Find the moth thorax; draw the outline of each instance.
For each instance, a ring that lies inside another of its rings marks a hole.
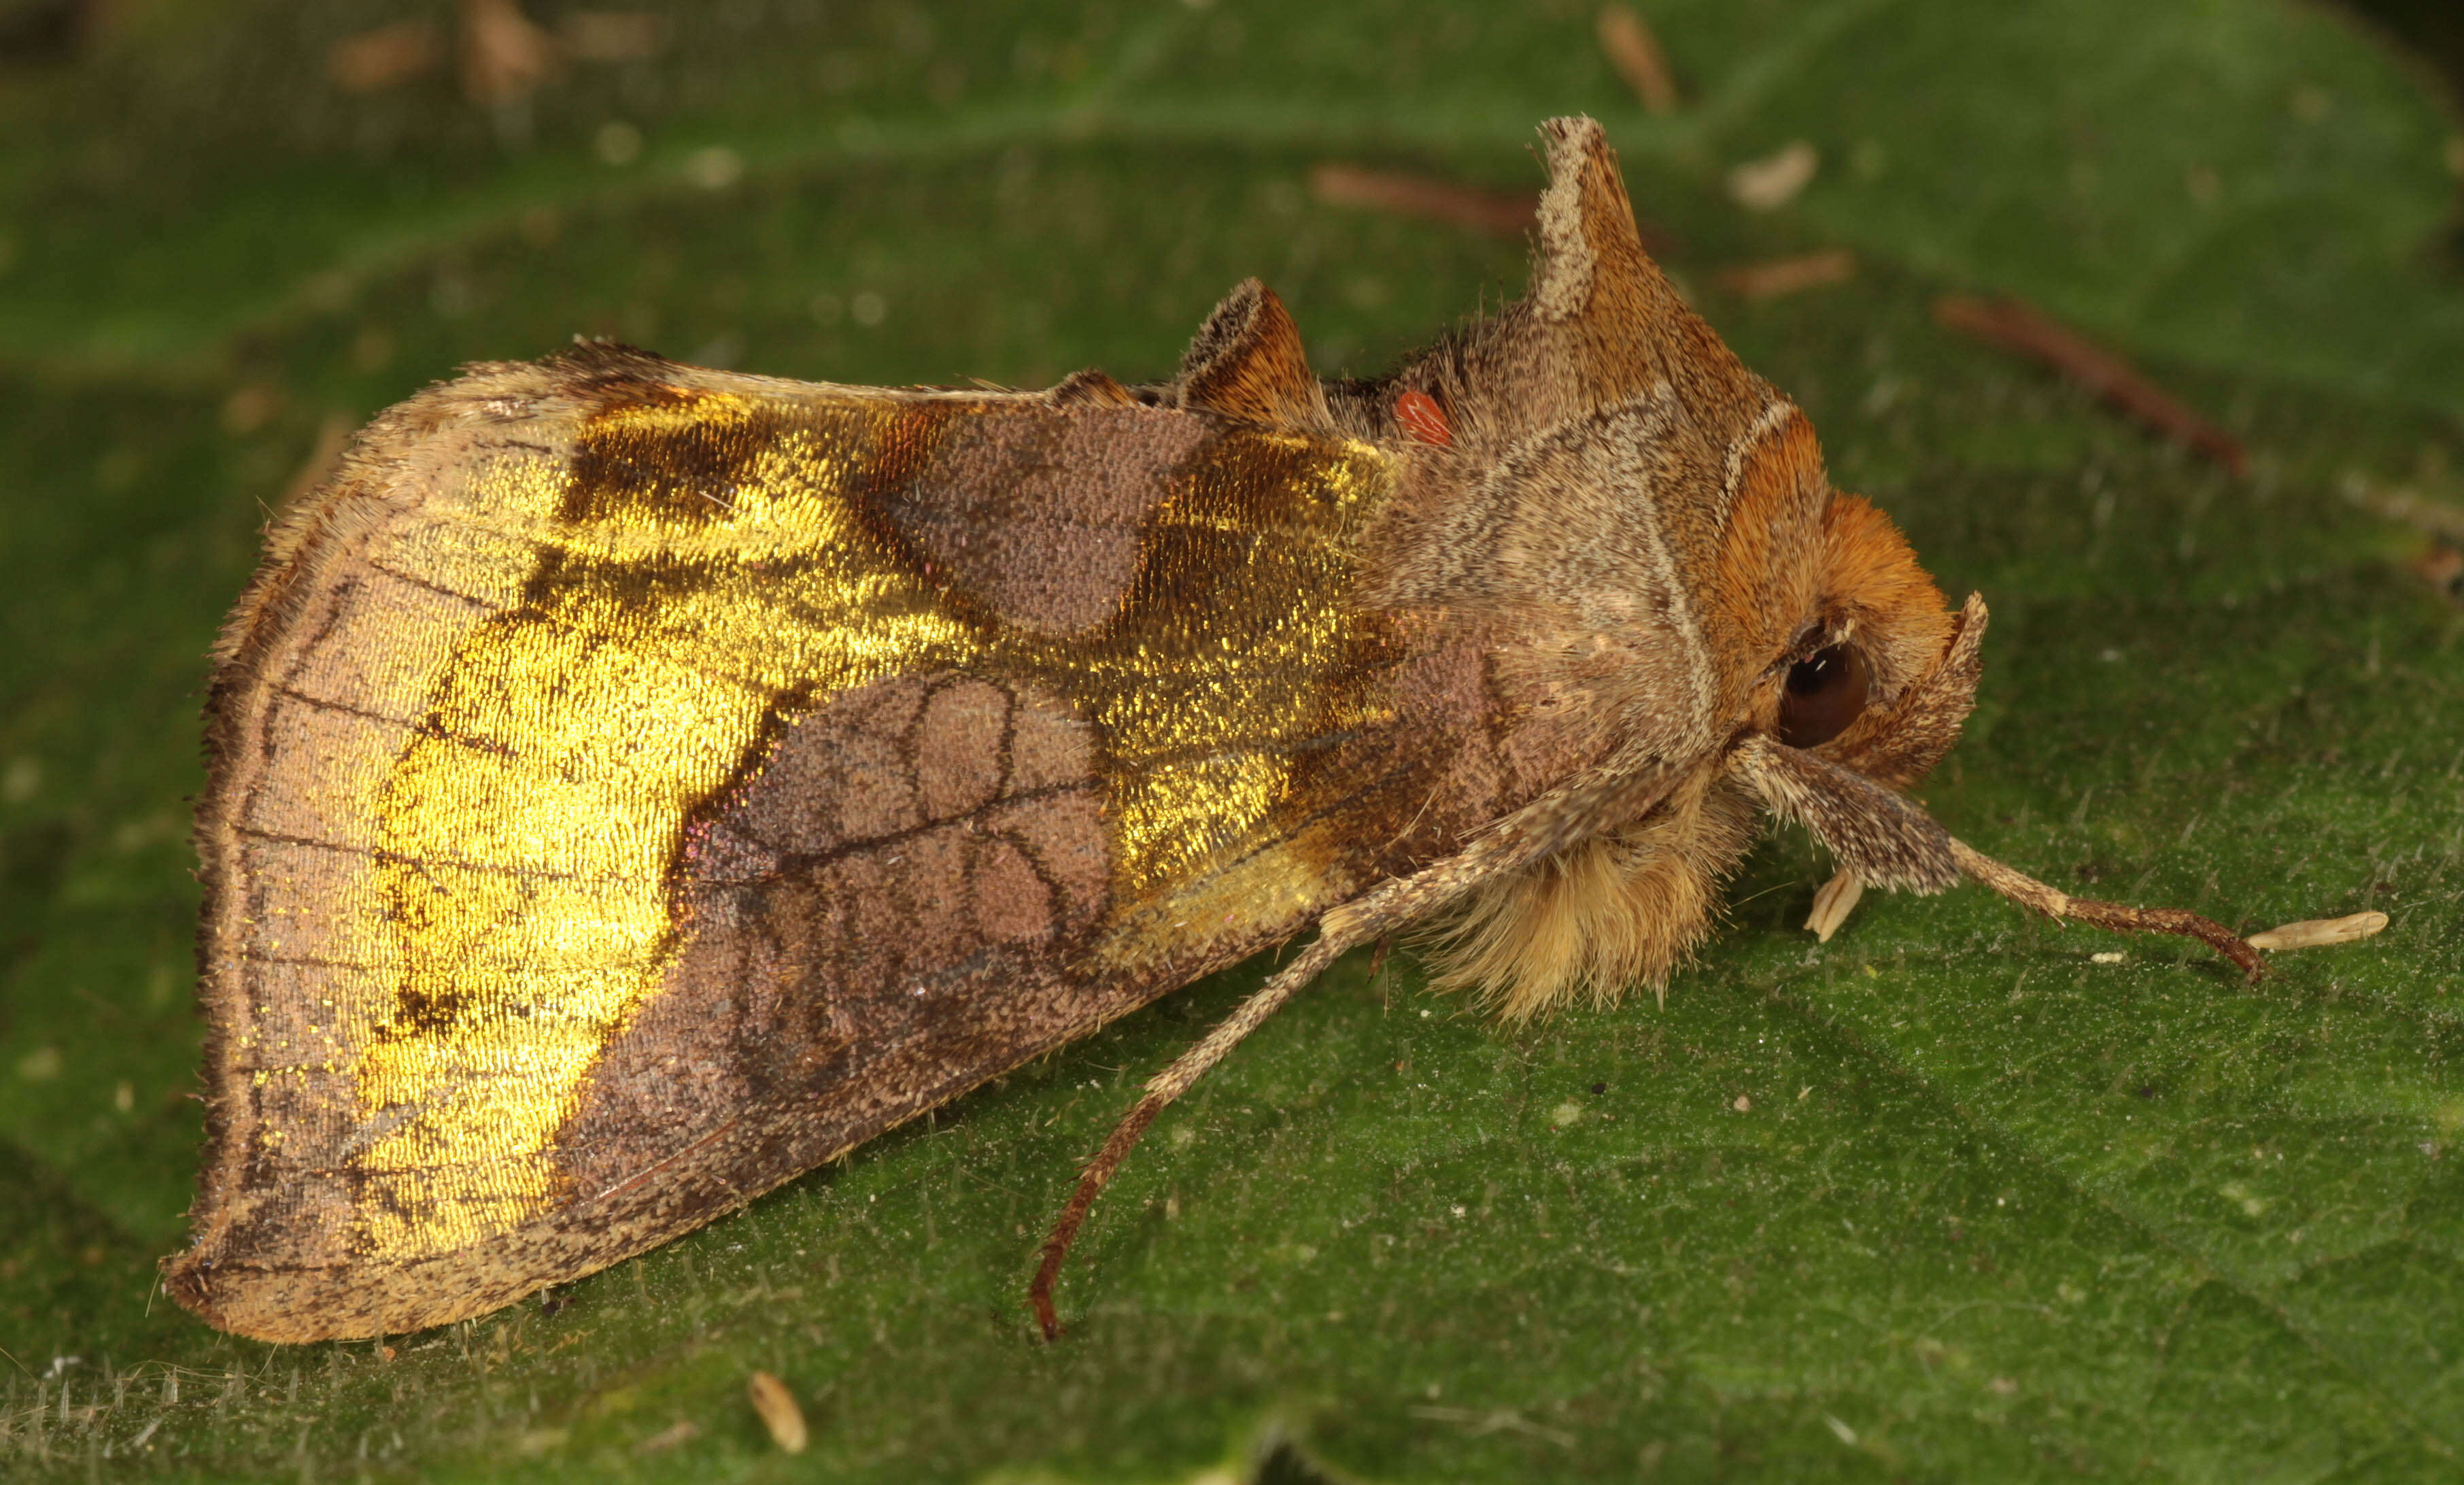
[[[1737,787],[1705,770],[1643,818],[1602,833],[1479,888],[1430,932],[1423,943],[1435,962],[1434,989],[1470,992],[1480,1008],[1513,1022],[1551,1012],[1587,991],[1595,1007],[1612,1005],[1631,986],[1643,982],[1657,990],[1706,934],[1720,902],[1719,886],[1753,838],[1757,807]]]

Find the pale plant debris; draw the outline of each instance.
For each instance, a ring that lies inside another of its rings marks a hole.
[[[424,18],[398,22],[355,33],[332,44],[325,57],[325,77],[337,87],[347,93],[367,94],[387,90],[425,74],[441,64],[446,51],[436,27]]]
[[[1815,178],[1819,167],[1819,154],[1811,143],[1797,139],[1769,156],[1740,164],[1730,170],[1726,181],[1730,197],[1749,211],[1763,212],[1774,211],[1795,198]]]
[[[1595,23],[1598,41],[1608,60],[1651,115],[1664,117],[1677,113],[1683,102],[1665,53],[1652,30],[1629,5],[1617,4],[1601,8]]]
[[[1952,293],[1936,300],[1935,317],[1942,324],[2053,367],[2097,395],[2102,401],[2151,429],[2216,461],[2236,477],[2247,473],[2247,456],[2239,441],[2161,388],[2124,359],[2018,299],[2004,296],[1988,299]]]
[[[276,388],[260,384],[249,384],[236,388],[222,402],[219,420],[225,432],[235,436],[242,436],[258,431],[281,410],[284,398]]]
[[[780,1378],[766,1371],[757,1369],[747,1378],[747,1395],[778,1449],[791,1454],[803,1453],[809,1442],[809,1434],[803,1413],[793,1393]]]
[[[690,1420],[679,1420],[667,1428],[646,1437],[634,1446],[634,1452],[641,1454],[656,1453],[675,1448],[698,1436],[700,1431],[698,1426]]]
[[[1816,890],[1805,927],[1815,935],[1818,942],[1826,943],[1844,923],[1861,898],[1864,890],[1863,883],[1850,871],[1843,868]]]
[[[2451,602],[2464,604],[2464,549],[2442,540],[2432,540],[2409,564],[2416,574]]]
[[[2408,562],[2411,571],[2451,602],[2464,604],[2464,505],[2428,495],[2409,485],[2384,486],[2360,470],[2346,470],[2339,484],[2343,499],[2380,517],[2410,526],[2428,540]]]
[[[1313,167],[1309,180],[1312,196],[1328,205],[1378,211],[1463,227],[1493,235],[1516,237],[1532,226],[1539,195],[1536,191],[1497,191],[1426,176],[1373,170],[1338,163],[1326,163]]]
[[[2409,525],[2427,539],[2423,547],[2409,560],[2412,572],[2450,601],[2464,604],[2464,505],[2425,494],[2411,485],[2383,485],[2359,469],[2347,469],[2339,482],[2340,493],[2347,501],[2387,520]]]
[[[664,50],[669,36],[665,17],[648,11],[577,11],[564,13],[558,21],[558,34],[566,55],[581,61],[616,63],[649,59]]]
[[[521,102],[557,69],[561,54],[555,37],[529,19],[517,0],[462,0],[462,78],[465,92],[475,103],[499,107]]]
[[[737,151],[725,145],[711,145],[694,151],[683,161],[682,172],[686,179],[702,189],[714,191],[728,189],[741,180],[745,172],[745,162]],[[869,296],[859,293],[855,298],[853,318],[861,324],[877,323],[881,314],[876,310],[869,320],[864,305]],[[879,295],[869,297],[877,302]]]
[[[2464,543],[2464,507],[2427,495],[2410,485],[2383,486],[2359,470],[2346,470],[2340,482],[2340,492],[2346,500],[2386,519],[2412,526],[2424,534],[2452,543]]]
[[[649,60],[665,51],[670,37],[666,18],[649,11],[584,10],[561,14],[553,34],[532,22],[515,0],[467,0],[462,9],[461,42],[464,88],[474,100],[491,104],[519,101],[564,60],[610,64]],[[324,71],[329,81],[347,94],[371,94],[389,90],[439,69],[449,51],[441,30],[428,18],[399,21],[345,36],[327,49]]]
[[[1474,1437],[1496,1433],[1515,1433],[1570,1449],[1577,1441],[1573,1434],[1528,1420],[1515,1410],[1507,1408],[1473,1408],[1435,1406],[1415,1406],[1406,1409],[1411,1416],[1428,1421],[1454,1424],[1463,1428]]]
[[[1727,291],[1749,300],[1774,299],[1853,279],[1858,268],[1856,257],[1849,250],[1836,249],[1725,268],[1715,275],[1715,280]]]
[[[2372,937],[2387,927],[2390,919],[2385,912],[2370,910],[2333,919],[2300,920],[2250,936],[2246,942],[2261,950],[2281,951],[2351,942]]]

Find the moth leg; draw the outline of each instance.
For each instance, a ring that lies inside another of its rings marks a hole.
[[[1099,1194],[1155,1119],[1270,1015],[1345,952],[1368,940],[1389,934],[1494,874],[1513,868],[1530,853],[1531,843],[1515,832],[1500,831],[1460,855],[1408,878],[1394,880],[1320,917],[1318,938],[1291,964],[1274,975],[1208,1035],[1147,1083],[1144,1096],[1116,1127],[1088,1165],[1043,1249],[1043,1259],[1029,1288],[1029,1298],[1046,1341],[1057,1339],[1061,1329],[1050,1293],[1068,1251]]]
[[[1848,918],[1863,894],[1864,886],[1852,870],[1842,867],[1816,891],[1805,928],[1815,933],[1819,942],[1827,942]]]
[[[2067,919],[2116,931],[2153,931],[2198,939],[2233,962],[2254,985],[2265,972],[2256,950],[2220,924],[2187,910],[2135,907],[2072,897],[1993,860],[1954,838],[1917,806],[1879,784],[1811,752],[1783,745],[1764,736],[1749,736],[1731,750],[1731,766],[1775,813],[1799,821],[1829,849],[1844,870],[1865,884],[1925,893],[1944,891],[1965,875],[2013,900],[2058,920]]]
[[[2247,984],[2255,984],[2265,975],[2265,966],[2255,947],[2212,920],[2181,909],[2143,908],[2072,897],[1978,853],[1954,837],[1949,840],[1951,854],[1963,873],[2010,899],[2057,920],[2069,919],[2114,931],[2154,931],[2197,939],[2226,957],[2244,972]]]

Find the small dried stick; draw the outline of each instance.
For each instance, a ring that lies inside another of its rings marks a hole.
[[[1947,294],[1936,301],[1936,318],[1941,323],[2048,365],[2090,389],[2105,402],[2158,432],[2216,460],[2236,477],[2246,473],[2247,455],[2239,443],[2225,432],[2156,386],[2127,361],[2023,302],[2007,297],[1990,299]]]

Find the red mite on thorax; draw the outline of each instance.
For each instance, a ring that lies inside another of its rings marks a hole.
[[[1453,442],[1441,406],[1425,392],[1408,388],[1397,397],[1395,409],[1396,421],[1411,438],[1421,444],[1437,447],[1447,447]]]

